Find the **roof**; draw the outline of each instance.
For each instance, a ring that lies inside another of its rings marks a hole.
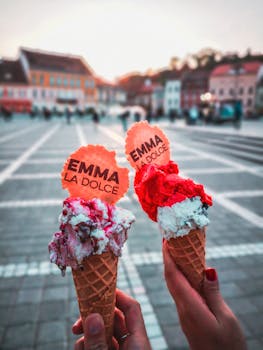
[[[98,76],[95,77],[96,86],[101,87],[116,87],[116,85],[114,83],[110,82],[103,78]]]
[[[247,74],[257,74],[259,69],[262,64],[262,62],[256,61],[255,62],[239,63],[238,62],[239,73],[244,75]],[[238,65],[232,64],[225,64],[217,66],[212,72],[211,75],[212,77],[219,76],[225,76],[233,74],[237,66]]]
[[[28,49],[24,48],[21,48],[20,51],[26,58],[30,67],[30,69],[51,71],[67,73],[74,74],[78,74],[93,75],[92,70],[84,60],[81,56],[76,56],[63,54],[53,53],[45,51]]]
[[[0,59],[0,83],[4,83],[9,84],[7,83],[18,84],[27,84],[28,82],[26,76],[24,72],[21,64],[19,60],[10,60]]]

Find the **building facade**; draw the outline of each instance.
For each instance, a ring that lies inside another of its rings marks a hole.
[[[29,84],[20,61],[18,60],[8,60],[2,59],[0,62],[0,107],[3,112],[15,112],[19,113],[30,112],[32,104],[29,89]]]
[[[126,92],[120,87],[112,83],[108,82],[101,78],[96,77],[98,78],[95,78],[96,84],[96,98],[97,108],[101,111],[107,113],[108,109],[113,106],[124,106],[126,103],[127,99]]]
[[[234,100],[238,100],[242,101],[243,111],[244,115],[247,116],[251,115],[255,112],[256,94],[257,83],[263,75],[262,62],[246,62],[248,63],[230,64],[225,64],[217,66],[211,73],[209,84],[209,90],[216,101]]]
[[[19,58],[29,84],[29,96],[32,100],[33,106],[41,109],[45,107],[51,109],[64,109],[70,107],[83,109],[91,106],[95,106],[96,102],[96,88],[92,70],[82,58],[77,56],[71,56],[35,50],[21,48]]]
[[[200,105],[201,101],[201,96],[207,92],[208,92],[209,86],[210,69],[201,67],[203,68],[197,68],[193,70],[189,70],[182,74],[181,79],[181,110],[187,110],[192,107],[196,107]]]
[[[153,86],[151,100],[151,109],[153,114],[156,115],[163,115],[164,113],[164,88],[162,85],[158,84],[154,84]]]
[[[176,112],[176,113],[180,114],[181,106],[181,81],[179,80],[167,80],[165,84],[164,93],[164,111],[166,115],[168,115],[172,112]]]

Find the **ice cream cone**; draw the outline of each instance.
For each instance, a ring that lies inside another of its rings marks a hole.
[[[196,229],[190,231],[188,235],[181,236],[174,238],[170,238],[167,242],[169,251],[174,261],[187,278],[193,287],[199,292],[201,291],[202,283],[204,277],[205,263],[205,229]]]
[[[110,251],[99,255],[92,255],[83,260],[83,269],[72,269],[72,272],[78,299],[80,313],[83,321],[90,313],[99,313],[103,318],[105,326],[107,343],[110,349],[112,340],[115,303],[115,298],[117,271],[118,257]]]

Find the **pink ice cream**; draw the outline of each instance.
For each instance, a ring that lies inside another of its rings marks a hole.
[[[120,256],[123,245],[127,238],[127,232],[131,225],[136,219],[130,211],[109,204],[99,199],[86,200],[79,198],[74,198],[70,197],[65,200],[63,204],[63,209],[59,218],[60,226],[60,231],[55,233],[52,240],[49,244],[50,261],[57,264],[64,275],[67,265],[74,269],[81,268],[82,260],[91,255],[98,254],[102,254],[103,252],[112,251],[116,256]]]

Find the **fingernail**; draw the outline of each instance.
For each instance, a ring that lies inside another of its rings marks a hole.
[[[98,334],[102,331],[102,327],[101,320],[98,315],[90,315],[88,318],[88,333],[93,336]]]
[[[217,273],[215,269],[213,268],[209,268],[205,270],[206,278],[210,281],[216,281],[217,279]]]

